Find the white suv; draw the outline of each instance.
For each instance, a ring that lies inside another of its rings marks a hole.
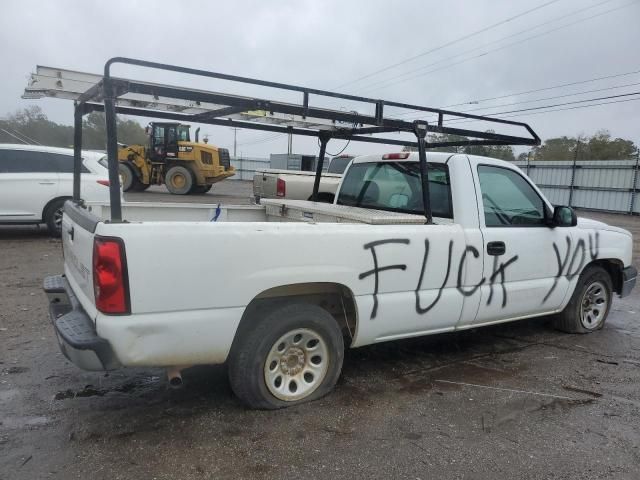
[[[60,236],[63,203],[72,196],[73,188],[73,149],[26,145],[0,144],[0,224],[36,224],[45,223],[53,236]],[[106,158],[102,153],[82,151],[83,162],[81,178],[81,198],[87,201],[109,201],[109,185]]]

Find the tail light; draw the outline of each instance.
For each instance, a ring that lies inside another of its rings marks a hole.
[[[130,303],[127,268],[124,244],[121,238],[95,237],[93,253],[93,275],[95,302],[98,310],[106,314],[130,314]]]
[[[286,193],[286,182],[282,179],[278,178],[277,181],[277,187],[276,196],[281,197],[285,197]]]
[[[101,185],[109,187],[110,185],[110,181],[108,180],[97,180],[97,183]]]
[[[382,158],[384,160],[405,159],[409,158],[409,152],[403,152],[399,153],[394,153],[384,154]]]

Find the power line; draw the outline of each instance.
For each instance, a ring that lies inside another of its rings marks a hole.
[[[628,93],[601,97],[589,99],[579,100],[549,105],[519,109],[507,111],[490,113],[483,116],[492,116],[537,110],[548,108],[558,107],[559,106],[572,105],[589,102],[609,99],[616,98],[626,97],[636,95],[640,95],[640,91]],[[456,123],[469,120],[464,118],[459,118],[455,119],[446,120],[445,123]]]
[[[246,142],[242,142],[237,144],[239,146],[253,145],[263,143],[269,142],[281,137],[281,136],[286,134],[278,133],[274,133],[276,134],[269,135],[265,137]]]
[[[601,2],[572,12],[536,25],[512,34],[497,39],[490,42],[459,53],[452,56],[448,56],[446,59],[440,60],[400,74],[389,78],[377,81],[367,86],[363,87],[365,90],[390,81],[401,78],[407,75],[421,71],[427,68],[476,51],[481,50],[491,45],[501,42],[510,38],[516,37],[525,33],[529,33],[534,30],[569,17],[574,16],[585,11],[595,8],[612,1],[613,0],[605,0]]]
[[[441,108],[449,108],[464,105],[473,104],[477,104],[481,102],[500,99],[510,97],[523,95],[560,88],[588,83],[608,79],[616,78],[640,73],[639,69],[634,71],[599,77],[557,85],[525,91],[480,99],[468,101],[460,103],[447,105]]]
[[[611,104],[632,102],[633,101],[639,101],[640,98],[633,98],[629,99],[619,100],[604,102],[602,102],[589,105],[573,106],[574,107],[561,108],[538,112],[524,113],[517,114],[511,115],[507,115],[500,118],[511,118],[525,116],[536,115],[550,113],[554,112],[572,110],[579,109]],[[465,123],[471,121],[483,121],[481,120],[469,119],[471,120],[465,120],[465,122],[458,122],[461,123]]]
[[[401,61],[375,71],[340,85],[334,88],[341,88],[358,82],[376,75],[382,72],[387,71],[400,65],[402,65],[452,45],[497,27],[523,16],[546,7],[552,4],[556,3],[561,0],[553,0],[510,17],[471,33],[463,36],[439,46],[420,53]]]
[[[25,144],[29,144],[28,142],[21,138],[2,128],[0,128],[0,132],[1,131],[18,140]]]
[[[575,21],[546,31],[538,34],[523,38],[523,39],[492,49],[462,60],[409,77],[383,85],[377,86],[379,82],[368,87],[364,87],[364,90],[369,90],[373,91],[388,87],[434,73],[446,69],[453,67],[484,56],[510,47],[554,32],[574,25],[615,11],[636,4],[635,0],[632,2]],[[443,62],[439,61],[421,68],[422,69]]]
[[[528,103],[532,103],[554,99],[563,98],[591,93],[599,92],[640,85],[640,82],[636,82],[636,83],[614,86],[604,88],[588,90],[583,91],[574,93],[559,95],[532,100],[528,100],[508,103],[498,104],[500,105],[486,106],[482,107],[473,109],[462,110],[461,112],[466,113],[472,112],[480,110],[484,110],[502,107],[506,106],[524,104]]]
[[[20,136],[25,138],[31,142],[31,144],[39,145],[43,145],[41,143],[27,135],[20,131],[15,128],[11,128],[14,133],[21,135]]]
[[[487,110],[507,106],[530,103],[534,103],[549,100],[574,96],[583,95],[588,93],[592,93],[617,89],[640,85],[640,82],[633,83],[608,87],[598,89],[586,90],[578,92],[530,100],[519,101],[515,102],[505,103],[497,105],[487,106],[471,109],[459,110],[460,113],[468,113]],[[418,114],[413,116],[406,120],[423,117],[423,115]],[[403,117],[403,114],[398,115]]]

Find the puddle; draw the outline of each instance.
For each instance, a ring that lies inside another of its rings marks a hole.
[[[455,382],[481,384],[493,385],[496,381],[515,377],[522,371],[522,367],[513,367],[504,369],[491,366],[483,366],[470,362],[462,362],[436,369],[432,375],[437,379],[445,380],[449,382]],[[459,390],[461,386],[451,383],[438,383],[438,390]]]
[[[83,388],[79,390],[69,389],[57,392],[54,396],[54,400],[61,400],[77,398],[92,397],[102,397],[110,393],[130,394],[137,393],[141,393],[155,387],[159,384],[160,376],[151,376],[122,384],[104,388],[100,388],[93,385],[87,385]]]

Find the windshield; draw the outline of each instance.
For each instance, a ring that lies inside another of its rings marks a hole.
[[[384,210],[423,215],[424,211],[418,162],[372,162],[352,165],[346,173],[342,183],[337,204]],[[444,218],[453,218],[449,177],[447,166],[443,164],[428,164],[428,175],[432,215]]]

